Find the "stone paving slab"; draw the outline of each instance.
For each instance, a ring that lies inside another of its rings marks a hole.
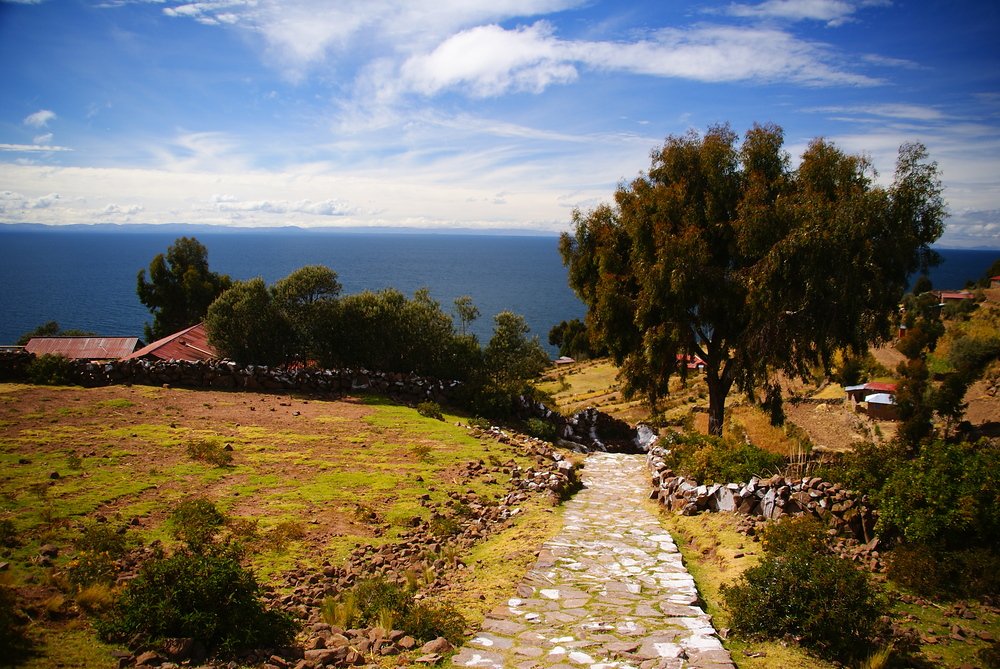
[[[582,477],[586,487],[565,505],[565,524],[560,533],[545,545],[533,567],[508,602],[488,615],[479,633],[452,658],[452,666],[494,669],[730,669],[734,666],[704,611],[699,607],[696,588],[673,541],[644,503],[649,495],[644,457],[605,453],[589,455]]]

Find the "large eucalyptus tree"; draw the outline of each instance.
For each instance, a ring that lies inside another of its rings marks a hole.
[[[572,287],[588,307],[587,328],[606,344],[620,368],[627,394],[644,394],[653,404],[667,392],[671,375],[686,373],[677,356],[698,355],[706,362],[710,433],[722,434],[725,400],[734,385],[746,391],[773,385],[776,370],[803,376],[812,365],[827,363],[836,348],[863,349],[886,338],[909,274],[935,261],[930,245],[943,233],[944,205],[938,171],[921,144],[901,146],[894,181],[890,186],[879,186],[868,159],[847,154],[822,138],[810,142],[797,168],[792,168],[781,127],[754,125],[740,142],[729,126],[713,126],[703,135],[670,136],[652,155],[651,170],[617,189],[613,201],[588,212],[573,212],[574,233],[561,235],[560,249]]]

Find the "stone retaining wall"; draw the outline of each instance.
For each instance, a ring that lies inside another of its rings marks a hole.
[[[651,481],[654,489],[650,494],[650,499],[656,500],[666,508],[685,515],[694,515],[700,512],[726,511],[764,519],[775,519],[785,516],[811,515],[821,519],[840,535],[874,547],[875,538],[873,530],[877,517],[867,498],[838,484],[826,482],[816,476],[792,479],[781,476],[766,478],[753,477],[749,482],[705,485],[678,475],[665,464],[664,459],[668,452],[663,446],[652,445],[647,455],[647,463],[652,473]]]
[[[294,391],[309,393],[333,393],[369,392],[414,401],[431,400],[445,404],[456,397],[460,382],[444,381],[416,375],[378,372],[361,369],[293,369],[240,364],[230,361],[185,362],[181,361],[154,361],[137,359],[104,363],[73,361],[73,381],[87,387],[129,384],[232,390]],[[0,353],[0,380],[22,381],[27,379],[27,367],[33,358],[31,353]]]

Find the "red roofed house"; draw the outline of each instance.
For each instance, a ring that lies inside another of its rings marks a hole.
[[[70,359],[98,361],[116,360],[127,356],[144,344],[136,337],[104,337],[82,336],[62,337],[32,337],[25,346],[25,350],[37,356],[48,354],[60,355]]]
[[[200,323],[156,341],[128,355],[125,359],[129,360],[141,358],[186,361],[192,362],[216,359],[220,357],[217,350],[208,343],[208,338],[204,323]]]
[[[994,276],[989,278],[990,284],[990,289],[996,289],[1000,288],[1000,276]]]
[[[967,299],[971,299],[975,296],[971,291],[961,290],[959,291],[934,291],[934,294],[937,295],[942,304],[949,301],[959,301]]]
[[[847,394],[847,398],[856,403],[864,401],[867,396],[874,394],[886,394],[892,396],[896,394],[897,385],[893,383],[875,382],[852,386],[846,386],[844,389]]]

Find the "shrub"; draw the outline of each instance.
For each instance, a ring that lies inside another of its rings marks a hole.
[[[894,582],[923,596],[943,599],[992,597],[1000,594],[1000,553],[988,548],[976,548],[953,551],[940,551],[924,544],[903,544],[896,547],[887,555],[887,574]]]
[[[894,534],[902,535],[908,542],[928,544],[940,549],[982,546],[990,546],[1000,534],[1000,450],[985,440],[978,443],[950,443],[936,441],[924,444],[915,458],[902,462],[887,479],[877,500],[880,511],[878,530],[881,535]]]
[[[27,371],[28,378],[31,383],[43,385],[68,385],[75,382],[76,365],[71,360],[63,356],[54,354],[44,354],[37,357],[28,364]]]
[[[556,426],[549,422],[538,418],[529,418],[526,423],[526,432],[530,435],[543,440],[553,442],[557,437],[557,430]]]
[[[823,542],[818,525],[811,528],[805,523],[790,523],[784,529],[770,532],[764,556],[758,564],[744,572],[735,583],[723,586],[721,593],[731,616],[732,629],[735,633],[752,638],[779,639],[792,636],[824,657],[841,661],[856,659],[870,648],[870,643],[881,631],[881,618],[887,610],[884,600],[867,575],[857,570],[851,563],[824,550],[816,552],[816,545]]]
[[[101,583],[93,583],[80,589],[77,593],[75,599],[80,608],[90,614],[97,615],[109,610],[113,604],[114,600],[113,594],[111,589],[108,585]]]
[[[430,533],[437,538],[446,539],[460,534],[462,530],[460,523],[454,518],[446,516],[435,516],[430,520],[429,527]]]
[[[419,602],[412,607],[401,623],[404,630],[414,637],[422,641],[429,641],[439,637],[444,637],[454,645],[460,645],[464,636],[464,630],[467,623],[463,616],[451,605],[443,604],[438,605],[425,602]]]
[[[418,414],[425,417],[443,421],[444,417],[440,406],[437,402],[429,401],[420,402],[416,407]]]
[[[904,449],[896,442],[880,445],[865,441],[855,446],[853,451],[845,454],[834,464],[823,466],[815,473],[829,480],[837,482],[863,494],[874,495],[878,493],[887,478],[891,476],[906,460]]]
[[[761,537],[762,547],[765,553],[779,555],[790,553],[803,552],[814,554],[829,554],[830,550],[826,540],[825,527],[819,520],[808,516],[802,516],[793,518],[785,518],[766,527]]]
[[[403,617],[408,613],[413,601],[412,595],[408,593],[400,586],[381,577],[377,577],[360,581],[353,589],[354,598],[358,611],[359,622],[369,625],[375,625],[379,622],[378,618],[382,610],[390,610]]]
[[[300,540],[306,536],[306,531],[304,525],[298,521],[283,521],[277,525],[263,536],[264,543],[270,548],[274,550],[283,550],[290,542]]]
[[[233,458],[232,452],[217,442],[208,440],[201,440],[188,443],[186,449],[188,456],[195,460],[206,462],[213,465],[221,467],[231,465]]]
[[[20,543],[15,523],[11,518],[0,518],[0,546],[7,548],[12,548],[17,547]]]
[[[328,624],[345,629],[353,628],[358,621],[359,613],[353,591],[347,591],[337,598],[331,597],[325,597],[321,607],[321,614],[324,621]]]
[[[260,586],[253,575],[241,566],[238,554],[233,549],[208,554],[182,552],[169,557],[155,557],[146,562],[115,603],[108,617],[98,622],[98,630],[106,641],[122,642],[136,637],[148,644],[165,638],[180,637],[192,638],[223,655],[231,655],[239,650],[286,645],[293,640],[296,625],[287,614],[266,609],[260,598]]]
[[[751,444],[732,444],[719,438],[696,434],[682,435],[675,432],[668,435],[666,442],[671,450],[665,460],[668,466],[683,475],[694,479],[702,483],[716,482],[735,482],[746,481],[754,476],[781,471],[787,462],[783,456],[767,452]]]
[[[211,544],[220,527],[225,523],[225,517],[212,502],[205,498],[191,498],[180,503],[170,517],[171,530],[174,537],[186,543],[189,549],[195,552],[201,552]]]

